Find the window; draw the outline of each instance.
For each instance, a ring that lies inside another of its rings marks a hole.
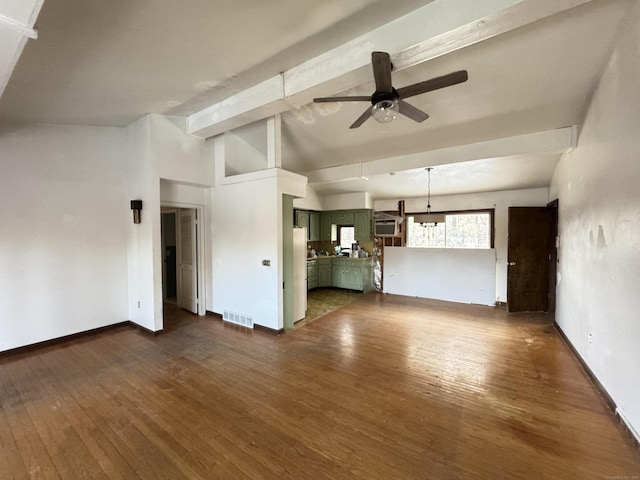
[[[445,222],[440,222],[436,225],[432,224],[425,226],[414,222],[414,217],[409,214],[407,218],[407,246],[412,247],[437,248],[465,248],[488,249],[493,247],[493,211],[475,211],[467,212],[445,213]]]
[[[355,227],[351,226],[339,226],[339,242],[341,248],[346,248],[351,249],[352,245],[355,241]]]

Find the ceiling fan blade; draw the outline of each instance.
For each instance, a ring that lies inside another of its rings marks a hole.
[[[376,87],[376,92],[391,93],[393,91],[391,75],[391,62],[389,54],[385,52],[372,52],[372,61],[373,71]]]
[[[361,101],[371,101],[371,96],[344,96],[342,97],[328,97],[314,98],[313,101],[315,103],[338,102]]]
[[[348,128],[353,129],[360,127],[366,120],[372,116],[372,112],[373,106],[371,106]]]
[[[421,110],[403,100],[398,100],[399,112],[417,122],[422,122],[430,117],[429,115]]]
[[[398,94],[400,99],[407,98],[431,91],[447,87],[467,81],[468,77],[468,74],[466,70],[462,70],[421,82],[417,83],[397,89]]]

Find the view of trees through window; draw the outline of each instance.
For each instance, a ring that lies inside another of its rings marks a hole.
[[[339,239],[341,248],[347,248],[351,249],[352,245],[355,241],[355,227],[351,226],[341,226],[339,229]]]
[[[414,223],[412,215],[407,217],[407,247],[439,248],[473,248],[486,249],[491,248],[491,214],[487,212],[471,212],[467,213],[445,214],[445,222],[441,222],[436,225],[430,224],[424,226],[418,223]]]

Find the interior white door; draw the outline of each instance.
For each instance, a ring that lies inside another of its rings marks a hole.
[[[196,250],[198,232],[197,211],[194,209],[180,209],[178,213],[178,234],[177,236],[179,244],[177,249],[178,253],[178,305],[183,308],[194,313],[198,312],[198,303],[197,292],[198,288],[197,261],[197,248]]]
[[[307,283],[306,248],[307,232],[306,228],[293,228],[293,264],[294,272],[293,276],[294,290],[293,306],[294,322],[301,320],[306,317],[307,301]]]

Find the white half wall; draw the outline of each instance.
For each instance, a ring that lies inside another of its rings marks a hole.
[[[637,85],[640,73],[640,4],[635,2],[620,32],[618,41],[589,106],[576,149],[563,156],[553,178],[550,194],[559,198],[559,231],[560,239],[556,321],[616,404],[620,415],[640,441],[640,297],[638,293],[640,274],[640,197],[638,193],[640,182],[640,90]]]
[[[512,206],[545,206],[549,199],[547,188],[491,192],[460,195],[453,195],[432,197],[431,202],[434,211],[449,211],[483,209],[495,209],[495,291],[496,297],[493,301],[502,302],[507,302],[507,257],[508,235],[508,208]],[[427,203],[427,197],[405,199],[405,212],[423,212]],[[374,208],[378,211],[392,211],[398,208],[398,199],[376,201]]]
[[[393,294],[458,302],[491,305],[495,305],[495,249],[441,249],[394,247],[384,247],[384,292]]]
[[[6,350],[118,323],[128,320],[127,303],[127,226],[131,219],[125,186],[124,135],[123,129],[115,128],[45,125],[33,125],[0,132],[0,231],[0,351]]]

